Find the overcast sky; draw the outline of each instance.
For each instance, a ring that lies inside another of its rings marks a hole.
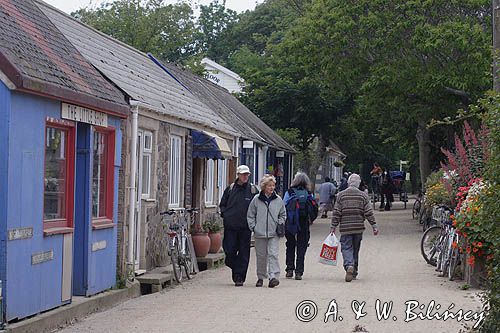
[[[44,0],[44,1],[65,12],[70,13],[83,7],[87,7],[90,3],[93,6],[97,5],[105,1],[105,0]],[[262,4],[263,0],[226,0],[226,7],[230,8],[238,12],[244,11],[248,9],[254,9],[257,2]],[[212,0],[191,0],[192,3],[209,4]],[[177,0],[166,0],[167,3],[171,3],[182,2]],[[108,2],[111,0],[106,0]]]

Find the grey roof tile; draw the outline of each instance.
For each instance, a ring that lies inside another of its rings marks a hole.
[[[52,97],[79,104],[100,110],[115,113],[121,116],[127,116],[129,107],[122,92],[100,74],[78,51],[63,35],[39,8],[30,0],[0,0],[0,68],[13,83],[17,89],[39,93]]]
[[[160,113],[194,123],[232,135],[238,134],[235,129],[172,78],[164,73],[146,54],[129,46],[82,23],[70,16],[39,0],[35,0],[40,8],[63,34],[67,37],[83,56],[133,99],[148,105],[151,109]]]

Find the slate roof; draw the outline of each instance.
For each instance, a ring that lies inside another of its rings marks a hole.
[[[150,109],[163,114],[223,132],[232,135],[238,134],[234,128],[222,119],[212,110],[196,98],[193,94],[183,87],[154,63],[147,55],[140,51],[92,28],[51,6],[39,0],[34,0],[55,25],[71,42],[80,52],[83,56],[133,99],[145,104]]]
[[[129,107],[124,94],[111,83],[106,80],[77,50],[60,32],[31,0],[0,0],[0,69],[14,85],[16,89],[32,93],[41,94],[46,96],[124,117],[128,115]]]
[[[181,82],[198,98],[216,112],[224,119],[230,123],[239,133],[242,138],[254,141],[260,143],[265,143],[265,140],[260,136],[249,126],[231,110],[220,100],[220,93],[211,91],[207,85],[211,83],[188,70],[186,70],[174,64],[167,63],[163,63],[163,66]]]
[[[291,152],[295,151],[290,145],[236,98],[224,88],[196,75],[188,70],[184,69],[172,64],[163,64],[178,79],[191,90],[194,94],[242,133],[241,137],[260,143],[265,143],[276,149]]]

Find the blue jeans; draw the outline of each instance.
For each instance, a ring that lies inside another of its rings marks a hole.
[[[354,271],[357,276],[358,269],[358,265],[359,253],[362,237],[362,233],[358,233],[360,234],[355,234],[341,235],[340,241],[341,245],[341,249],[343,260],[343,266],[346,271],[348,266],[354,266]]]

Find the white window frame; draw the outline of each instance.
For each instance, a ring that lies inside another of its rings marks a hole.
[[[142,144],[140,148],[141,149],[140,154],[140,167],[142,172],[141,175],[145,175],[143,174],[146,173],[146,179],[147,181],[145,185],[141,178],[141,199],[150,199],[151,195],[152,173],[152,164],[153,142],[153,133],[149,131],[140,131],[140,135],[142,136]],[[143,170],[144,163],[144,159],[148,159],[148,170]],[[147,139],[145,139],[149,137],[150,147],[146,146]],[[146,189],[148,190],[145,193],[144,190]]]
[[[228,170],[228,160],[218,160],[218,171],[217,175],[218,183],[218,202],[220,202],[224,191],[227,186]]]
[[[206,174],[205,195],[205,204],[207,207],[212,206],[214,206],[214,202],[215,196],[214,197],[215,189],[215,160],[211,159],[208,159],[206,163]]]
[[[182,137],[174,135],[170,135],[170,140],[169,179],[169,208],[179,208],[181,204],[181,179],[182,157]]]

